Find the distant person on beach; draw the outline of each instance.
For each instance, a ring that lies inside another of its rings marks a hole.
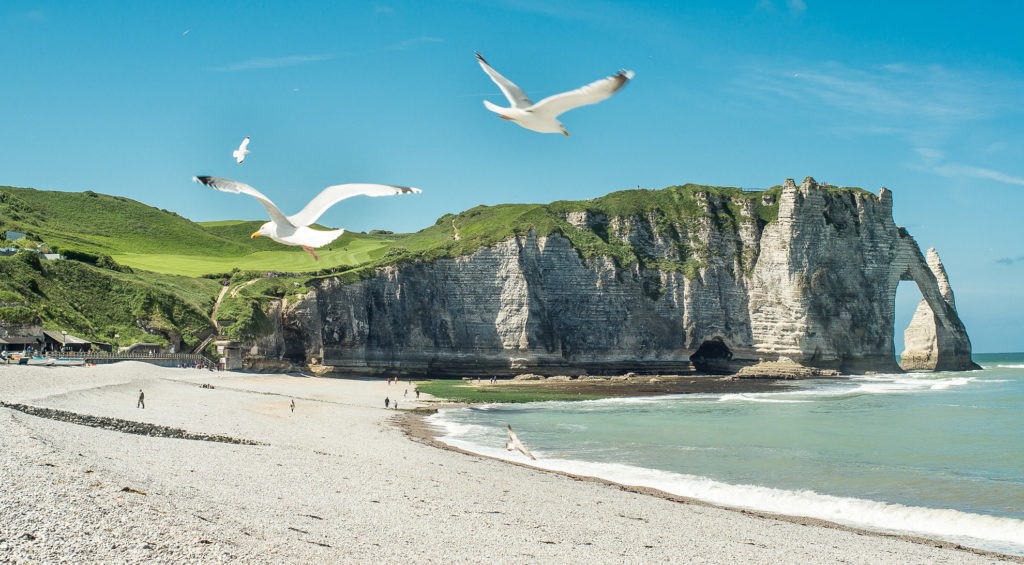
[[[389,397],[386,397],[384,402],[385,406],[385,408],[388,408],[390,405],[390,401]]]
[[[393,407],[396,411],[398,408],[398,403],[396,399],[393,404]]]
[[[407,397],[408,391],[408,389],[406,388],[403,393],[403,397]]]
[[[139,395],[137,403],[137,408],[141,408],[143,409],[145,408],[144,403],[144,393],[142,389],[139,390]]]
[[[295,408],[295,403],[293,398],[290,403],[290,409],[292,413],[294,412]]]
[[[416,398],[418,399],[420,395],[420,391],[418,387],[417,386],[414,390]]]

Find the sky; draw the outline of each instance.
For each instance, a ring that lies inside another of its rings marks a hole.
[[[251,198],[212,191],[189,180],[203,173],[250,183],[292,214],[325,186],[348,182],[372,182],[420,187],[422,195],[344,201],[322,217],[320,224],[354,230],[417,231],[441,216],[482,204],[587,199],[618,190],[692,183],[760,189],[807,176],[843,186],[893,190],[895,220],[913,234],[923,250],[935,246],[943,260],[976,352],[1024,351],[1024,36],[1018,32],[1024,5],[1017,1],[978,3],[786,0],[628,2],[563,0],[306,2],[71,2],[4,0],[0,13],[0,185],[122,195],[197,221],[265,218],[264,210]],[[629,68],[637,75],[619,94],[600,104],[574,110],[560,117],[572,137],[535,133],[501,120],[483,108],[482,100],[503,104],[503,96],[475,62],[476,51],[536,100]],[[901,283],[897,299],[897,347],[920,293],[911,282]],[[241,167],[230,156],[244,136],[251,136],[250,155]]]

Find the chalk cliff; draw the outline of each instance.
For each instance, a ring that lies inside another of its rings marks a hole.
[[[854,371],[898,371],[893,344],[895,292],[900,281],[916,282],[924,298],[914,325],[921,337],[907,340],[913,368],[972,369],[970,340],[957,314],[941,262],[926,260],[914,239],[892,220],[892,194],[884,188],[876,195],[857,189],[820,186],[808,176],[799,187],[790,179],[780,188],[749,194],[736,190],[668,189],[665,198],[691,208],[685,215],[665,204],[618,215],[596,201],[559,211],[557,229],[524,231],[463,256],[404,262],[378,268],[373,276],[347,283],[340,277],[323,279],[299,300],[282,300],[267,312],[275,331],[253,344],[250,358],[323,363],[344,374],[506,375],[519,373],[560,374],[681,371],[692,367],[733,370],[746,363],[787,359],[804,366]],[[612,253],[585,252],[575,243],[596,235]],[[621,201],[631,199],[631,191],[617,194]],[[454,218],[452,238],[459,238]]]

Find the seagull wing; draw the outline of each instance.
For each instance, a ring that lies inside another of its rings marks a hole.
[[[210,176],[198,176],[193,178],[194,181],[223,192],[245,194],[253,197],[259,201],[267,211],[272,221],[279,226],[295,226],[279,209],[271,200],[254,188],[246,184],[229,179]]]
[[[510,450],[515,449],[519,451],[533,460],[537,459],[525,446],[519,439],[518,437],[512,429],[510,424],[507,424],[508,434],[510,442],[506,445],[506,449]]]
[[[246,152],[248,146],[250,142],[250,136],[246,136],[241,143],[238,149],[241,152]]]
[[[600,102],[608,98],[625,86],[634,75],[632,71],[623,70],[614,75],[595,81],[578,89],[554,95],[541,100],[529,109],[535,112],[542,113],[554,117],[571,109]]]
[[[339,201],[355,196],[361,195],[375,197],[411,193],[421,193],[420,189],[401,186],[353,183],[330,186],[326,188],[312,200],[299,212],[289,217],[288,220],[296,226],[308,226],[314,223],[328,209]]]
[[[493,81],[501,90],[514,108],[525,108],[534,104],[519,87],[492,68],[480,54],[476,53],[477,59],[480,65]]]

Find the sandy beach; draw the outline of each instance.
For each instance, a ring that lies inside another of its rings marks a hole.
[[[91,421],[135,422],[258,443],[253,445],[142,435],[33,415],[20,408],[0,407],[0,561],[37,562],[245,561],[250,562],[472,562],[619,563],[626,562],[775,563],[966,563],[1021,562],[1016,558],[962,549],[950,544],[869,533],[809,521],[784,519],[693,503],[471,455],[434,446],[410,410],[430,405],[427,398],[415,401],[412,385],[382,381],[165,369],[134,361],[105,366],[60,368],[0,366],[0,401],[94,417]],[[384,409],[384,397],[399,401],[399,410]],[[145,409],[136,408],[140,388],[145,392]]]

